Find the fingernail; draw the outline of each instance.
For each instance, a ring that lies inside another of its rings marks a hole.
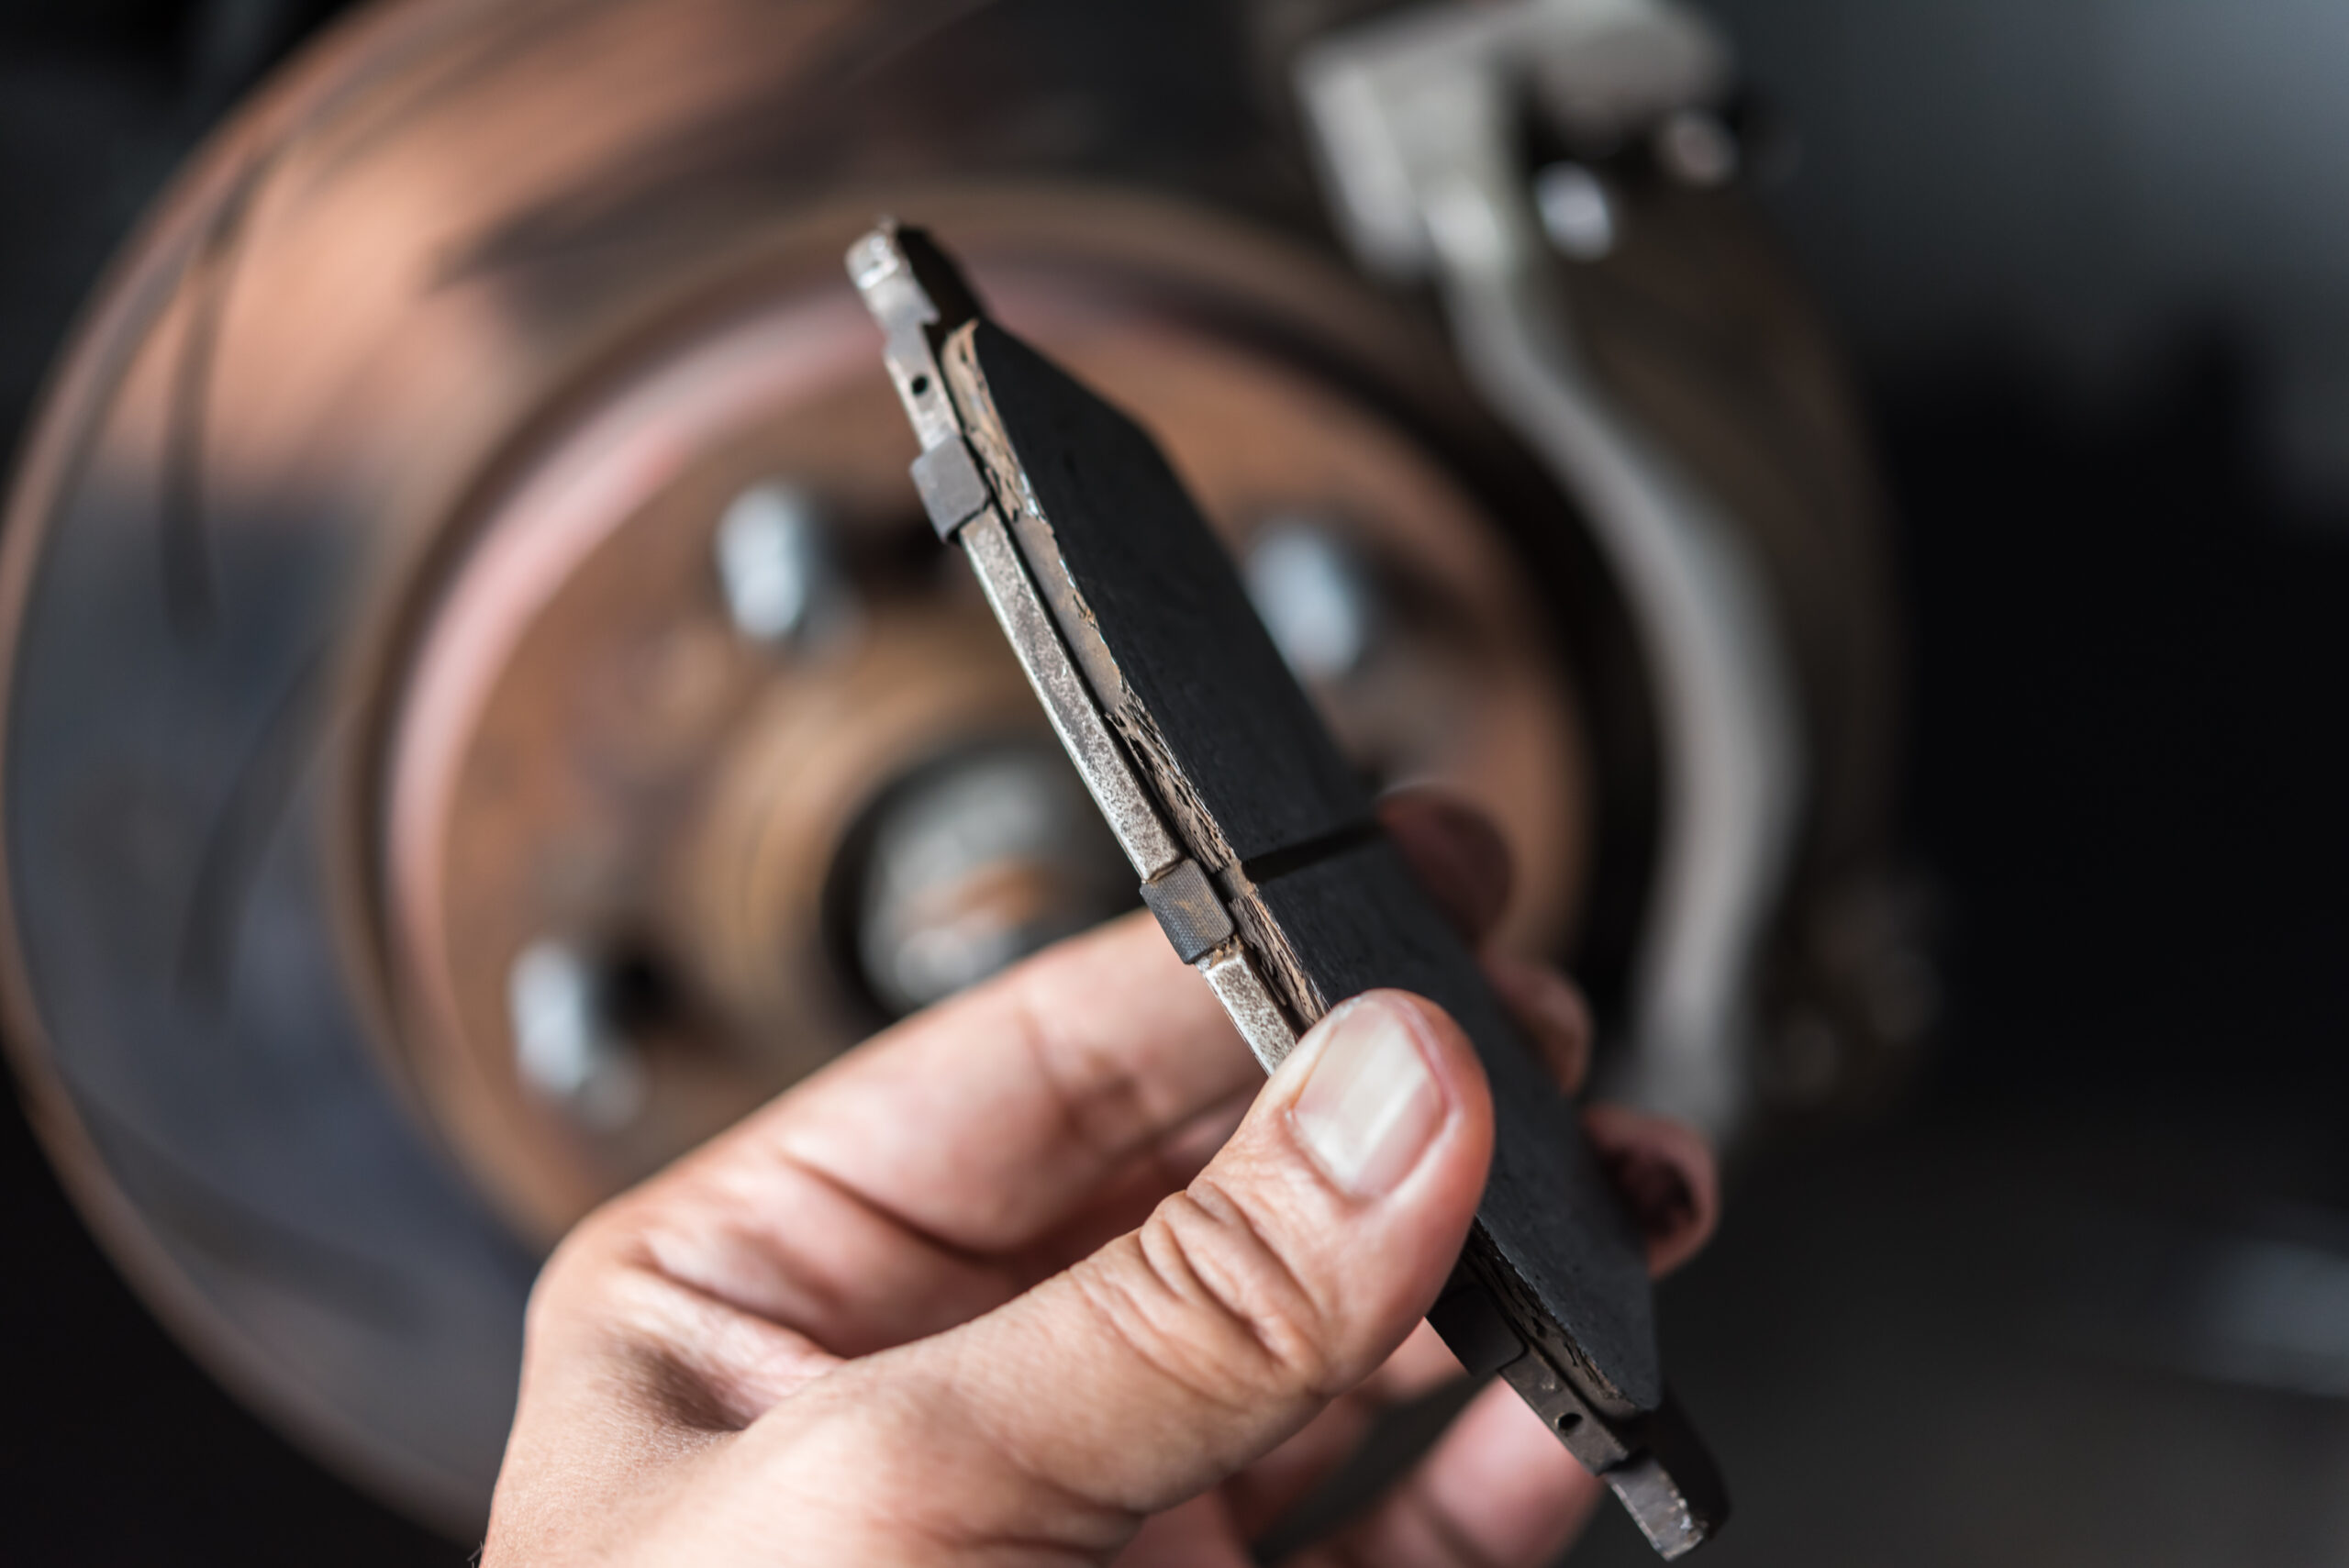
[[[1377,1196],[1392,1190],[1413,1168],[1443,1120],[1444,1096],[1412,1021],[1401,1007],[1375,995],[1348,1003],[1317,1027],[1326,1035],[1311,1062],[1308,1079],[1294,1103],[1290,1116],[1303,1147],[1331,1182],[1356,1196]]]

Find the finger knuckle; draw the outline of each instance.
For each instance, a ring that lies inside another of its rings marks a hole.
[[[592,1216],[558,1244],[540,1268],[530,1287],[526,1306],[526,1333],[534,1338],[543,1332],[549,1319],[575,1312],[593,1289],[596,1276],[596,1257],[599,1251],[596,1222]]]
[[[621,1206],[609,1205],[586,1216],[563,1237],[541,1266],[528,1296],[524,1325],[526,1343],[537,1343],[559,1325],[572,1329],[593,1328],[614,1332],[627,1326],[630,1318],[632,1287],[641,1271],[632,1265],[642,1248],[637,1228]]]

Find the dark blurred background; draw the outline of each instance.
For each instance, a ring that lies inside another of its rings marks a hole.
[[[2349,1558],[2349,11],[2332,1],[1742,0],[1718,6],[1752,77],[1799,135],[1799,156],[1766,197],[1859,367],[1896,507],[1912,650],[1906,828],[1935,891],[1944,1002],[1939,1045],[1923,1083],[1889,1119],[1753,1155],[1720,1243],[1664,1296],[1675,1369],[1735,1484],[1741,1513],[1712,1562],[2320,1563]],[[217,1388],[156,1326],[86,1236],[17,1116],[0,1132],[0,1199],[13,1258],[0,1307],[10,1418],[0,1431],[0,1556],[24,1563],[451,1562],[468,1557],[330,1479]],[[49,361],[106,259],[206,126],[336,7],[291,0],[9,2],[0,11],[0,427],[14,440]],[[1575,1560],[1631,1564],[1646,1551],[1611,1512]]]

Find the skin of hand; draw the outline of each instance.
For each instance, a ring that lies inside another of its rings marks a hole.
[[[1422,1322],[1464,1239],[1491,1154],[1490,1099],[1473,1049],[1441,1009],[1406,993],[1374,993],[1332,1011],[1267,1081],[1202,983],[1141,915],[1062,944],[876,1038],[579,1225],[551,1257],[531,1297],[518,1411],[496,1487],[484,1562],[490,1568],[575,1564],[1247,1564],[1257,1537],[1348,1454],[1384,1407],[1458,1375],[1458,1365]],[[1602,1491],[1510,1389],[1484,1388],[1415,1469],[1340,1534],[1287,1561],[1320,1568],[1503,1568],[1548,1562],[1580,1528]],[[1677,1267],[1710,1233],[1718,1200],[1712,1157],[1693,1132],[1620,1107],[1591,1107],[1585,1125],[1648,1237],[1653,1272]],[[1508,855],[1488,823],[1465,807],[1418,792],[1389,799],[1381,815],[1425,885],[1472,936],[1488,929],[1508,897]],[[1489,956],[1486,969],[1565,1090],[1580,1087],[1590,1025],[1577,992],[1553,970]]]

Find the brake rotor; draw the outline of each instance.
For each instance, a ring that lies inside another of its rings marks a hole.
[[[674,335],[659,326],[551,430],[537,429],[406,637],[385,650],[384,888],[404,1060],[471,1171],[528,1236],[551,1240],[598,1199],[708,1135],[891,1018],[1133,902],[1113,845],[1048,744],[1040,712],[971,584],[911,508],[888,389],[852,299],[829,283],[792,284]],[[1447,778],[1496,813],[1531,868],[1508,935],[1537,951],[1561,937],[1580,869],[1580,741],[1561,672],[1490,521],[1422,450],[1354,397],[1230,332],[1179,326],[1066,240],[1050,277],[1000,261],[989,285],[1038,331],[1160,429],[1258,575],[1272,611],[1305,627],[1327,704],[1365,766],[1388,778]],[[574,984],[590,1010],[621,971],[640,1001],[624,1023],[558,1018],[518,1041],[517,973],[527,954],[541,988]],[[1055,228],[1070,197],[1043,192],[993,205],[1031,234]],[[743,605],[761,571],[789,586],[790,626],[769,628]],[[797,275],[763,256],[763,278]]]

